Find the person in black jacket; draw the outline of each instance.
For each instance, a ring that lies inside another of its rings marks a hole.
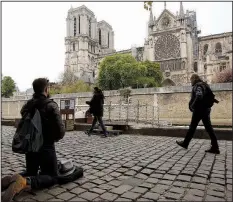
[[[90,129],[87,133],[89,135],[90,135],[94,128],[98,120],[98,123],[99,121],[101,127],[103,131],[104,137],[107,137],[107,132],[102,119],[103,115],[103,114],[104,96],[101,90],[97,87],[95,87],[94,90],[94,94],[91,100],[86,102],[89,106],[90,104],[90,110],[89,108],[91,115],[92,113],[94,117],[91,128]]]
[[[203,124],[211,139],[211,148],[205,151],[211,153],[218,154],[220,153],[218,144],[217,139],[212,126],[211,123],[210,116],[211,108],[206,106],[205,102],[206,98],[207,100],[206,93],[209,87],[210,90],[210,88],[207,83],[203,82],[197,74],[193,74],[191,77],[191,83],[193,87],[192,90],[191,99],[189,103],[189,108],[192,113],[192,118],[190,126],[185,138],[184,141],[176,141],[178,145],[179,145],[184,148],[187,149],[190,142],[193,137],[194,134],[200,120],[202,120]],[[213,101],[217,103],[217,100]]]
[[[57,183],[58,167],[57,163],[57,159],[55,149],[55,143],[64,137],[65,133],[65,128],[62,120],[60,114],[59,108],[56,102],[50,99],[49,98],[49,83],[47,79],[43,78],[37,78],[33,83],[34,94],[32,99],[31,99],[22,107],[21,111],[22,119],[29,112],[33,112],[36,108],[39,110],[41,118],[43,135],[43,144],[41,150],[37,153],[26,153],[26,171],[20,174],[16,174],[12,176],[8,176],[2,179],[2,185],[7,189],[2,199],[4,201],[10,201],[14,196],[16,194],[25,189],[31,189],[46,188],[52,186]],[[40,173],[38,173],[40,167]]]

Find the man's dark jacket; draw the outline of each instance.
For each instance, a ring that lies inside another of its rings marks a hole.
[[[189,107],[190,111],[200,111],[205,110],[207,109],[204,104],[203,100],[205,95],[206,89],[207,88],[209,88],[208,84],[202,81],[200,81],[193,85],[191,96],[191,99],[189,103]]]
[[[57,103],[52,100],[41,94],[40,95],[36,95],[34,94],[32,99],[31,99],[22,107],[21,112],[22,117],[24,117],[26,113],[31,112],[33,115],[36,107],[39,110],[41,118],[42,124],[42,128],[44,141],[44,145],[51,145],[63,138],[65,134],[65,129],[64,124],[61,118],[60,112]]]
[[[101,93],[95,93],[92,98],[91,101],[87,101],[86,103],[90,105],[90,113],[94,115],[95,116],[97,116],[102,117],[103,115],[103,109],[104,99],[104,95]]]

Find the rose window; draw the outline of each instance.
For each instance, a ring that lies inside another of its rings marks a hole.
[[[175,36],[171,34],[166,34],[166,35],[159,37],[157,41],[155,43],[155,60],[167,59],[180,57],[180,43],[179,39]]]

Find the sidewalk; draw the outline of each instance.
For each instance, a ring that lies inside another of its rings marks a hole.
[[[82,132],[68,132],[62,141],[57,144],[57,155],[59,159],[73,159],[75,164],[84,168],[84,177],[74,182],[61,186],[57,186],[36,192],[36,196],[26,193],[21,196],[16,198],[19,201],[101,201],[105,200],[110,201],[151,201],[155,200],[162,201],[174,200],[181,201],[232,201],[232,141],[219,140],[221,155],[216,155],[203,152],[209,147],[210,141],[202,139],[193,139],[188,150],[184,150],[175,144],[175,140],[180,138],[153,136],[144,136],[122,135],[114,137],[102,138],[96,135],[89,137]],[[24,170],[25,159],[23,155],[13,154],[11,150],[11,142],[15,129],[12,127],[3,126],[2,131],[2,176],[3,176]]]

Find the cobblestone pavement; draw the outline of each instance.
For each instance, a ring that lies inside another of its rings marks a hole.
[[[60,186],[55,186],[49,189],[38,191],[35,196],[28,193],[26,193],[15,199],[19,201],[120,201],[204,201],[232,201],[232,142],[228,141],[219,141],[221,155],[207,154],[203,151],[209,147],[210,140],[206,140],[194,139],[191,143],[189,149],[185,150],[177,146],[174,141],[179,138],[145,136],[121,135],[116,137],[102,138],[98,136],[87,137],[83,132],[69,132],[61,142],[57,144],[57,155],[59,159],[73,159],[76,165],[81,166],[85,169],[84,176],[78,180],[68,184]],[[2,127],[2,175],[6,175],[24,170],[24,156],[12,153],[11,148],[11,142],[15,129],[11,127]]]

